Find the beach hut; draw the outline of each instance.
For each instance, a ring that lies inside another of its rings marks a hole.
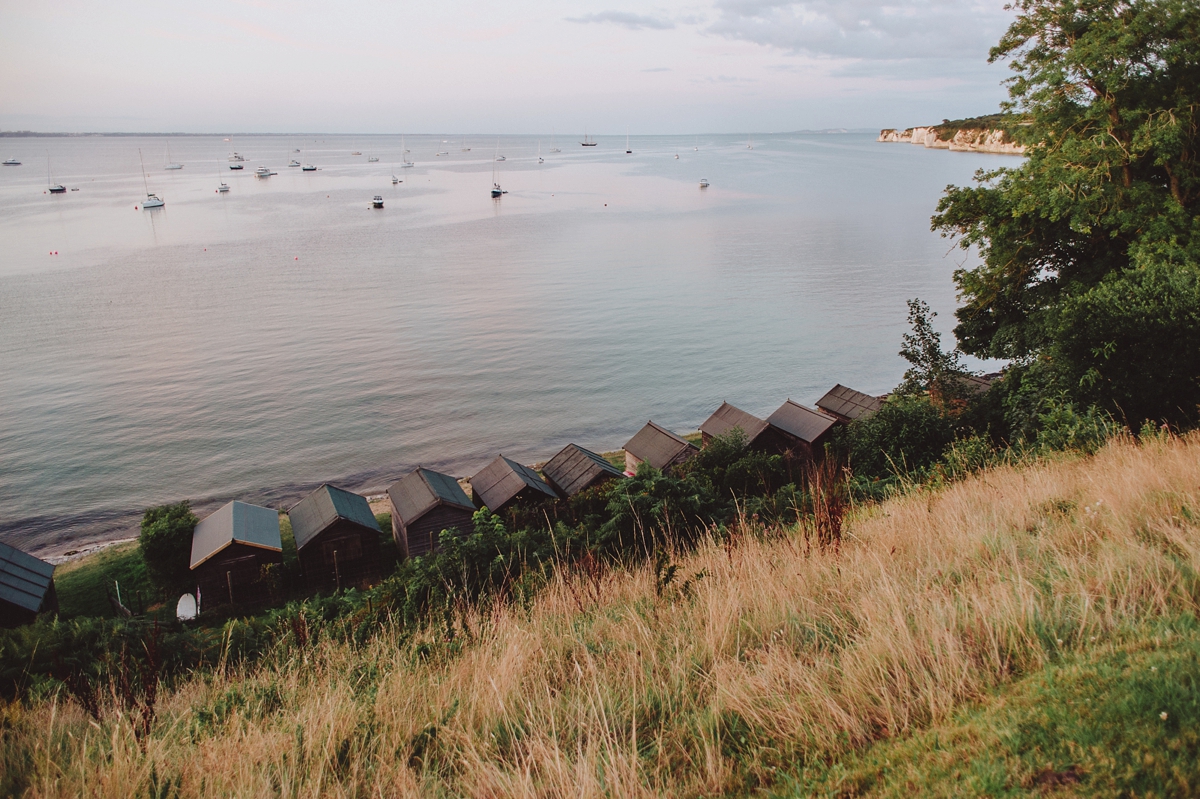
[[[476,505],[485,506],[494,513],[499,513],[521,501],[557,500],[558,495],[534,470],[500,455],[481,471],[471,478],[472,493]]]
[[[547,462],[542,471],[547,483],[557,491],[560,496],[567,498],[612,479],[622,477],[624,473],[602,456],[574,444],[569,444]]]
[[[822,454],[821,446],[824,442],[828,433],[837,423],[837,418],[807,407],[788,399],[783,405],[768,417],[767,421],[771,430],[765,434],[771,437],[771,448],[793,461],[810,461],[820,459]]]
[[[476,509],[455,478],[432,470],[418,468],[387,488],[392,515],[392,531],[398,548],[404,557],[417,557],[436,549],[438,536],[442,530],[456,529],[464,536],[472,531],[472,516]]]
[[[53,577],[55,566],[6,544],[0,543],[0,628],[14,628],[34,621],[40,612],[57,612],[58,606]]]
[[[702,437],[702,444],[707,447],[714,438],[727,434],[735,429],[740,429],[746,437],[746,441],[749,446],[754,447],[757,441],[768,428],[767,422],[724,401],[721,406],[700,426]]]
[[[816,403],[817,409],[833,417],[838,421],[844,424],[869,416],[879,410],[883,405],[885,398],[873,396],[838,384],[831,389]]]
[[[288,512],[304,578],[310,589],[324,588],[365,587],[377,582],[380,576],[380,529],[366,498],[326,483],[307,496]]]
[[[626,458],[626,473],[632,475],[643,461],[657,469],[664,470],[685,461],[698,451],[694,445],[673,433],[648,420],[646,425],[628,441],[624,447]]]
[[[197,595],[202,611],[225,603],[248,604],[263,602],[270,598],[270,586],[263,573],[263,566],[282,563],[282,551],[278,513],[274,510],[238,501],[232,501],[199,522],[193,533],[190,567],[197,585]]]

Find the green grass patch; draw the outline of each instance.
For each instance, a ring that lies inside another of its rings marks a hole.
[[[157,596],[149,578],[136,540],[105,548],[93,554],[59,566],[55,573],[55,584],[60,606],[60,616],[65,619],[87,616],[114,617],[107,593],[119,585],[121,598],[124,604],[136,613],[157,602]]]
[[[1108,644],[1095,644],[1000,689],[981,702],[962,710],[949,720],[912,736],[879,742],[861,754],[795,774],[780,796],[891,797],[1027,796],[1031,794],[1182,797],[1200,794],[1200,623],[1187,617],[1133,631]]]

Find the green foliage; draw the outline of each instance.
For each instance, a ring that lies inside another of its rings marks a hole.
[[[966,397],[966,390],[961,378],[968,374],[957,349],[946,352],[941,349],[941,335],[934,330],[932,323],[937,314],[930,309],[927,303],[919,299],[909,299],[908,304],[908,322],[912,331],[903,335],[900,355],[911,364],[897,390],[898,393],[913,395],[929,392],[937,397],[943,405]]]
[[[1119,427],[1109,415],[1093,406],[1079,412],[1071,402],[1060,400],[1047,402],[1045,410],[1039,417],[1039,428],[1036,435],[1036,446],[1039,453],[1070,451],[1093,453],[1118,431]]]
[[[1090,289],[1066,300],[1058,316],[1052,356],[1059,365],[1063,381],[1081,401],[1112,409],[1134,427],[1144,420],[1195,423],[1200,402],[1200,269],[1153,264],[1143,269],[1130,269],[1110,275]]]
[[[895,395],[887,400],[878,412],[850,424],[848,430],[849,457],[851,468],[859,475],[878,477],[906,473],[925,468],[935,463],[955,437],[954,423],[925,396]]]
[[[151,580],[161,592],[169,596],[179,590],[186,590],[190,583],[190,556],[193,531],[199,519],[192,513],[188,500],[177,503],[149,508],[144,512],[139,539],[139,547]]]
[[[1041,356],[1053,356],[1047,368],[1063,372],[1053,378],[1079,402],[1103,402],[1116,413],[1123,402],[1157,417],[1194,411],[1195,387],[1156,358],[1152,370],[1169,378],[1145,400],[1127,365],[1158,344],[1163,327],[1187,335],[1177,343],[1193,364],[1198,344],[1190,313],[1176,313],[1194,294],[1190,273],[1200,259],[1200,163],[1197,158],[1200,75],[1200,7],[1189,0],[1100,0],[1084,4],[1069,0],[1017,0],[1017,18],[992,53],[992,59],[1010,59],[1013,70],[1008,107],[1029,122],[1016,133],[1030,148],[1022,166],[978,174],[974,187],[949,187],[932,222],[935,229],[982,254],[982,265],[955,273],[962,300],[955,333],[966,353],[1030,362]],[[1136,305],[1165,318],[1140,324],[1118,307],[1122,291],[1133,292]],[[1186,283],[1187,294],[1172,303],[1168,287]],[[1128,269],[1159,269],[1134,279]],[[1093,312],[1100,318],[1077,326]],[[1105,329],[1105,317],[1117,327]]]
[[[108,598],[115,585],[119,585],[122,600],[135,613],[145,609],[157,592],[150,580],[139,546],[131,542],[105,548],[76,562],[69,563],[59,567],[55,573],[55,585],[59,603],[59,616],[64,619],[86,616],[112,617],[113,613]]]

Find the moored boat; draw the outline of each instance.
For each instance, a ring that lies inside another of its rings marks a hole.
[[[375,195],[372,202],[374,208],[379,209],[384,207],[384,201],[382,195]]]
[[[16,166],[21,165],[21,161],[15,158],[11,158],[3,161],[3,166]]]

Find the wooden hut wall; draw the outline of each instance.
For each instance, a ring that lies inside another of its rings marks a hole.
[[[380,533],[348,520],[339,518],[307,543],[298,553],[305,582],[312,588],[333,588],[366,587],[378,582],[380,575]]]
[[[473,531],[472,511],[458,506],[439,504],[428,511],[407,525],[402,522],[398,513],[392,508],[392,517],[393,535],[403,556],[408,557],[418,557],[437,549],[437,539],[442,530],[454,528],[464,537]]]
[[[205,610],[231,603],[237,605],[262,603],[271,599],[271,587],[263,578],[262,567],[269,564],[282,564],[282,554],[277,551],[236,543],[231,544],[193,570],[193,577],[201,596],[201,609]]]

